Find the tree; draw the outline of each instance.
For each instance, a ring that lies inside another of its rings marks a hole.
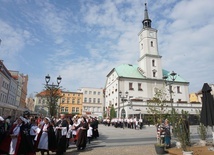
[[[159,120],[163,120],[165,114],[166,116],[167,112],[166,97],[165,89],[161,89],[155,88],[155,94],[152,100],[148,100],[147,102],[148,106],[148,113],[152,114],[153,118],[153,122],[154,124],[158,123]]]
[[[45,95],[47,99],[47,104],[46,104],[48,109],[49,115],[52,116],[57,116],[57,112],[59,112],[59,108],[58,101],[61,97],[61,92],[60,87],[56,86],[45,86],[46,90],[45,93],[46,91]]]
[[[110,121],[111,119],[116,117],[116,112],[114,108],[114,106],[112,106],[110,110]]]

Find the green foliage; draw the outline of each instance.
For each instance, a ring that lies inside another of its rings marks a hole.
[[[107,117],[107,113],[106,110],[103,114],[103,118],[106,118]]]
[[[173,108],[171,112],[171,116],[170,120],[173,127],[173,133],[174,135],[181,144],[181,146],[182,150],[187,151],[190,145],[190,134],[189,123],[187,119],[188,112],[182,110],[181,114],[180,114]]]
[[[166,95],[165,90],[156,88],[155,90],[155,94],[152,100],[147,101],[148,107],[148,111],[146,111],[150,114],[152,114],[153,118],[153,123],[156,124],[161,121],[162,121],[164,117],[165,118],[166,113],[167,115],[167,105],[165,104],[166,99]]]
[[[110,121],[111,119],[116,117],[116,112],[114,108],[114,106],[112,106],[110,110]]]
[[[207,136],[207,130],[206,126],[203,125],[205,124],[200,123],[200,124],[197,129],[198,129],[198,133],[200,137],[201,140],[206,140]]]
[[[203,125],[205,124],[200,123],[197,129],[197,131],[201,140],[206,140],[207,136],[207,130],[206,126]],[[197,110],[199,111],[196,111],[197,116],[199,121],[200,121],[200,118],[201,110]]]
[[[164,89],[160,89],[156,88],[155,90],[155,94],[152,100],[147,101],[148,107],[148,111],[146,111],[150,114],[151,114],[153,122],[155,125],[160,124],[162,124],[162,122],[165,117],[167,113],[167,107],[165,103],[166,99],[166,94]],[[155,144],[161,146],[165,145],[163,143],[163,137],[158,136],[158,133],[157,136],[157,144]]]
[[[181,144],[181,146],[184,151],[188,150],[190,142],[190,137],[189,124],[186,118],[187,118],[188,113],[186,111],[182,111],[180,115],[172,106],[170,109],[170,115],[168,114],[169,112],[167,109],[167,107],[166,102],[167,104],[165,89],[155,89],[155,94],[153,99],[147,102],[148,104],[148,113],[149,113],[153,116],[153,120],[154,124],[156,124],[160,122],[162,122],[163,119],[168,118],[172,126],[174,135],[178,140]],[[162,145],[162,139],[158,137],[157,138],[157,145]]]

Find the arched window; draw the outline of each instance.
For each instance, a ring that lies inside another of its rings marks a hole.
[[[141,45],[141,49],[143,49],[143,42]]]
[[[151,41],[151,47],[153,47],[153,41]]]
[[[156,69],[152,70],[153,77],[157,77],[156,76],[157,71],[155,70]]]
[[[152,66],[155,67],[156,65],[155,64],[155,60],[152,60]]]
[[[153,77],[156,77],[156,72],[153,72]]]

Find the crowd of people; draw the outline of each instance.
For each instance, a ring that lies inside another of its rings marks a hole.
[[[17,155],[34,155],[38,152],[41,152],[42,155],[47,154],[49,155],[49,151],[54,152],[58,155],[62,155],[67,149],[71,145],[76,145],[77,150],[84,150],[87,144],[94,138],[99,137],[98,126],[98,121],[95,116],[95,118],[84,116],[80,116],[82,117],[76,115],[71,118],[66,117],[65,114],[60,114],[60,118],[55,118],[31,116],[29,112],[24,112],[23,116],[16,118],[13,122],[1,116],[0,117],[0,155],[4,154]]]
[[[103,119],[103,124],[107,126],[110,126],[111,125],[115,127],[116,128],[124,128],[122,127],[133,129],[142,129],[143,127],[143,119],[141,118],[137,119],[139,118],[134,117],[132,118],[127,118],[129,119],[123,118],[125,119],[121,118],[114,118],[110,120],[109,118]]]
[[[103,124],[106,126],[114,126],[116,128],[122,128],[139,129],[143,129],[144,123],[143,119],[141,118],[133,117],[131,118],[113,118],[114,119],[107,118],[103,119]],[[171,127],[169,122],[168,119],[166,119],[162,122],[161,120],[157,125],[156,123],[157,133],[157,138],[161,140],[161,144],[162,143],[166,145],[166,147],[170,147],[171,143]]]

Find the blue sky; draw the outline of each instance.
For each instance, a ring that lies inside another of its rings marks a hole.
[[[44,89],[45,80],[44,78],[48,73],[52,77],[51,82],[56,82],[57,75],[61,75],[62,79],[61,85],[65,90],[74,91],[82,87],[88,87],[103,88],[106,80],[106,76],[113,68],[125,63],[132,64],[136,64],[139,57],[138,33],[142,28],[142,23],[144,12],[144,0],[0,0],[0,38],[2,41],[0,47],[0,59],[3,60],[7,68],[11,70],[17,70],[29,76],[28,87],[28,95],[32,93],[39,92]],[[149,16],[152,21],[152,27],[158,30],[159,53],[162,57],[162,64],[164,69],[176,72],[186,80],[190,82],[189,92],[196,92],[200,90],[205,82],[210,83],[214,83],[214,45],[213,41],[214,35],[214,3],[210,0],[147,0],[148,6]]]

